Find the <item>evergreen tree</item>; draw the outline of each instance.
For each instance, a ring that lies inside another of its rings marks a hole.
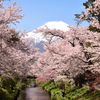
[[[100,24],[100,9],[98,10],[99,14],[95,14],[98,12],[93,11],[89,11],[90,15],[89,13],[88,17],[86,16],[84,11],[81,12],[81,14],[75,14],[75,19],[77,23],[78,26],[81,22],[86,21],[90,23],[93,19],[94,16],[99,22]],[[83,6],[85,6],[85,9],[89,9],[90,7],[94,8],[94,2],[97,0],[88,0],[87,2],[83,3]],[[100,29],[97,28],[90,25],[89,26],[89,30],[90,30],[94,32],[100,32]],[[84,15],[83,16],[82,20],[80,20],[80,15]],[[87,18],[86,19],[86,17],[87,17]],[[84,18],[85,18],[85,19],[84,20]]]

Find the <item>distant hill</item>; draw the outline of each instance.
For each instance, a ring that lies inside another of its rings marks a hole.
[[[35,48],[39,48],[39,50],[37,51],[41,52],[41,53],[46,51],[43,47],[43,45],[41,45],[45,42],[43,41],[40,42],[35,44],[34,46]]]

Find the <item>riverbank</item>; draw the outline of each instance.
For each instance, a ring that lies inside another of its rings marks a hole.
[[[94,90],[96,91],[89,91],[89,90],[88,86],[85,86],[81,88],[77,87],[74,85],[66,84],[65,88],[65,92],[64,97],[62,97],[61,88],[57,86],[54,82],[48,81],[45,82],[38,85],[44,89],[44,90],[50,94],[51,98],[51,100],[100,100],[100,91]]]
[[[16,85],[15,83],[15,86],[13,82],[13,80],[9,79],[9,82],[7,78],[6,83],[7,83],[6,85],[4,84],[6,86],[4,87],[5,86],[0,87],[0,100],[17,100],[17,97],[19,97],[19,93],[20,91],[22,92],[23,90],[21,89],[26,89],[24,88],[28,89],[26,90],[27,96],[25,97],[32,97],[32,96],[34,92],[34,97],[38,98],[37,94],[38,95],[41,94],[41,92],[42,90],[43,89],[49,94],[51,98],[51,100],[100,100],[100,91],[94,90],[96,91],[89,91],[89,90],[88,86],[85,86],[81,88],[74,86],[76,85],[65,84],[64,97],[62,97],[62,95],[61,91],[63,86],[63,82],[60,80],[55,83],[56,82],[51,81],[47,81],[43,83],[38,84],[38,87],[34,88],[27,88],[27,87],[30,83],[35,81],[35,79],[27,79],[26,83],[25,81],[17,81]],[[13,89],[10,88],[11,84],[13,84],[14,86],[13,85]],[[42,97],[43,96],[47,95],[47,94],[43,95],[42,93]],[[43,88],[42,89],[40,89],[39,87]],[[6,87],[9,86],[8,88]],[[20,100],[19,98],[18,100]],[[24,98],[23,100],[25,100]],[[48,98],[47,100],[49,100]],[[3,81],[2,82],[4,83]],[[25,92],[25,90],[24,91]]]
[[[31,78],[27,79],[24,78],[20,80],[21,79],[17,79],[13,78],[15,79],[9,78],[5,78],[5,79],[0,77],[0,100],[16,100],[21,90],[26,88],[30,83],[30,82],[34,81],[33,82],[36,80],[32,78],[31,80]]]
[[[16,100],[17,97],[20,91],[20,88],[16,87],[12,87],[14,88],[9,90],[8,89],[1,87],[0,88],[0,100]]]

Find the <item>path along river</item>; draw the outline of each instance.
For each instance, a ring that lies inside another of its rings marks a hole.
[[[39,87],[34,87],[36,88],[26,88],[26,89],[21,91],[18,98],[16,99],[19,100],[51,100],[49,95],[47,95],[49,94],[44,91],[46,90],[43,90],[43,89]]]

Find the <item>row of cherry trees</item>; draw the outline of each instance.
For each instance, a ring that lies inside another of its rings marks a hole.
[[[65,75],[69,78],[73,78],[77,86],[77,82],[81,88],[82,84],[82,80],[81,80],[85,72],[87,76],[87,80],[90,81],[90,80],[92,75],[89,74],[94,73],[99,73],[95,75],[97,76],[95,77],[99,76],[100,68],[100,60],[99,62],[100,56],[100,35],[98,32],[94,32],[89,30],[89,27],[85,27],[69,26],[69,30],[65,32],[58,30],[54,29],[50,29],[46,26],[45,25],[45,29],[41,28],[37,29],[36,32],[41,32],[45,33],[45,37],[50,37],[50,39],[49,44],[44,44],[44,50],[45,48],[47,52],[41,53],[35,51],[37,50],[29,46],[28,42],[27,40],[22,38],[25,34],[24,35],[25,31],[16,31],[16,28],[13,28],[9,25],[12,24],[16,25],[16,23],[19,23],[18,19],[23,19],[21,18],[25,15],[20,15],[21,10],[19,5],[18,7],[15,1],[12,6],[10,4],[6,7],[3,6],[2,3],[3,0],[1,0],[0,9],[0,75],[2,76],[11,77],[15,75],[16,74],[23,76],[32,73],[38,76],[42,76],[37,79],[41,79],[44,81],[49,79],[51,80],[56,78],[54,77],[61,75]],[[100,22],[98,21],[98,17],[95,17],[100,15],[100,0],[95,0],[95,1],[91,7],[91,5],[85,10],[84,15],[82,14],[80,15],[80,19],[78,20],[86,20],[91,13],[92,13],[96,14],[92,18],[90,22],[91,26],[97,29],[100,29]],[[58,40],[54,42],[50,42],[52,38],[53,37],[59,37],[59,39]],[[89,82],[89,83],[92,87],[91,82]],[[97,83],[95,85],[99,83],[97,81]]]
[[[90,32],[89,27],[83,27],[85,26],[80,27],[74,26],[69,26],[69,31],[64,32],[60,30],[53,29],[49,29],[46,25],[45,28],[40,28],[35,31],[38,32],[43,32],[44,35],[44,32],[46,36],[51,38],[52,37],[59,37],[60,39],[54,42],[52,42],[48,44],[44,44],[44,48],[46,49],[46,52],[40,54],[40,56],[34,66],[38,68],[37,73],[39,75],[45,80],[48,79],[54,79],[56,76],[61,75],[65,75],[69,78],[73,78],[75,80],[76,86],[78,82],[80,87],[82,86],[82,75],[87,72],[88,73],[93,73],[95,76],[95,73],[100,73],[100,33],[91,31]],[[84,15],[82,14],[78,17],[80,17],[79,20],[84,20],[88,19],[89,15],[92,13],[96,14],[93,16],[90,22],[90,25],[95,28],[100,29],[100,24],[97,17],[100,13],[100,0],[95,0],[95,1],[91,7],[91,5],[85,10]],[[89,78],[87,78],[88,80],[89,82]],[[99,74],[98,75],[99,77]],[[41,77],[40,78],[41,80]]]
[[[31,61],[32,59],[34,63],[35,58],[35,54],[33,53],[37,50],[36,49],[31,47],[28,45],[28,41],[24,40],[22,39],[24,38],[22,38],[25,32],[26,31],[20,31],[22,30],[16,31],[16,28],[12,28],[10,25],[12,24],[17,25],[15,24],[20,22],[18,21],[20,18],[21,20],[24,15],[20,15],[21,9],[20,11],[20,6],[17,5],[15,1],[12,5],[13,6],[9,5],[7,7],[3,6],[2,2],[7,2],[3,0],[0,0],[1,1],[0,4],[0,76],[5,77],[12,77],[12,78],[16,76],[16,75],[23,76],[27,76],[25,75],[30,74],[31,66],[29,66],[33,63]]]

